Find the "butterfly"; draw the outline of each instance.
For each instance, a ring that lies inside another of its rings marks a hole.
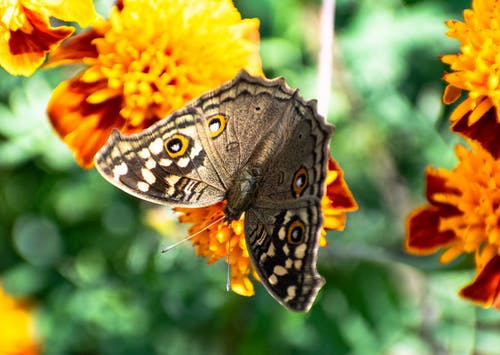
[[[271,80],[252,76],[242,70],[234,79],[216,89],[205,94],[143,131],[129,135],[121,135],[116,129],[95,158],[96,168],[104,178],[126,192],[144,200],[175,207],[203,207],[226,200],[224,211],[227,223],[239,219],[244,212],[244,230],[246,243],[253,266],[267,290],[280,303],[293,311],[308,311],[324,281],[316,269],[319,236],[323,225],[321,202],[324,193],[329,153],[329,140],[335,128],[317,113],[315,100],[306,101],[281,78]]]

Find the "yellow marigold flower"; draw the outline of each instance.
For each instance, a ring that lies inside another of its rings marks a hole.
[[[0,354],[9,355],[34,355],[39,353],[39,347],[35,339],[33,319],[29,308],[21,301],[13,298],[9,295],[0,287]]]
[[[243,19],[230,0],[124,0],[113,7],[108,20],[101,20],[90,30],[71,38],[50,57],[49,66],[79,62],[88,67],[77,76],[61,84],[54,90],[47,109],[52,124],[67,144],[75,153],[77,162],[84,167],[92,167],[94,155],[106,141],[112,130],[116,128],[125,133],[137,132],[149,126],[203,93],[231,79],[243,68],[254,75],[262,75],[259,53],[259,23],[257,19]]]
[[[76,22],[82,26],[87,26],[95,20],[96,14],[91,0],[53,0],[49,1],[33,0],[0,0],[0,65],[8,72],[13,75],[19,75],[30,76],[42,64],[48,52],[54,50],[65,39],[73,33],[73,27],[67,26],[62,26],[55,28],[50,25],[49,17],[54,17],[63,21]]]
[[[458,166],[452,171],[441,169],[427,168],[426,193],[429,205],[423,206],[412,212],[407,221],[406,249],[411,253],[427,255],[441,249],[445,249],[439,260],[443,263],[448,263],[462,253],[474,253],[477,271],[475,280],[459,292],[462,296],[486,307],[493,306],[500,308],[500,160],[496,160],[478,144],[474,144],[473,149],[469,150],[462,146],[457,146],[456,153],[459,160]]]
[[[211,226],[217,220],[224,216],[223,207],[225,203],[219,203],[212,206],[200,208],[176,208],[175,210],[181,213],[179,218],[180,222],[193,224],[189,230],[190,235],[200,233],[191,239],[198,256],[208,257],[208,263],[212,263],[221,258],[225,258],[227,263],[228,250],[227,245],[232,228],[229,256],[231,277],[231,288],[235,293],[245,296],[253,296],[254,288],[249,276],[251,273],[255,279],[259,280],[258,276],[253,267],[246,246],[244,234],[244,214],[239,221],[234,221],[228,226],[224,221]],[[324,218],[324,228],[328,229],[343,230],[345,223],[345,213],[357,209],[356,203],[343,178],[343,173],[336,162],[330,158],[326,183],[327,187],[325,195],[322,200],[322,210]],[[327,245],[323,230],[320,242],[321,247]]]
[[[472,0],[472,9],[464,10],[464,22],[450,20],[445,23],[449,28],[447,35],[458,40],[461,45],[461,53],[445,55],[441,58],[444,63],[449,64],[453,72],[444,75],[444,79],[448,84],[443,95],[443,103],[448,104],[455,102],[460,96],[462,90],[468,91],[468,97],[456,107],[450,118],[452,125],[452,130],[464,136],[477,141],[495,157],[500,157],[500,141],[496,138],[500,129],[499,111],[500,107],[500,58],[498,54],[500,50],[500,3],[495,0]]]

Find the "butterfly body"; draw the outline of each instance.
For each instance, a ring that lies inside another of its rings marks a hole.
[[[294,311],[305,311],[309,309],[319,289],[324,282],[316,270],[316,262],[319,234],[323,224],[320,201],[323,196],[330,137],[334,128],[316,113],[315,101],[306,102],[281,79],[270,80],[253,77],[242,71],[235,79],[206,94],[142,132],[127,137],[115,132],[96,157],[96,167],[105,178],[128,193],[150,201],[171,206],[202,207],[226,200],[224,211],[227,221],[237,220],[245,212],[245,238],[251,260],[264,286],[281,304]]]
[[[260,171],[257,169],[252,169],[244,168],[233,182],[225,196],[226,204],[224,207],[224,212],[229,223],[230,221],[240,219],[241,215],[251,207],[254,202],[260,179]]]

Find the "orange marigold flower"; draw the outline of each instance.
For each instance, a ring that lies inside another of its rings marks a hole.
[[[39,347],[37,341],[35,340],[33,318],[30,309],[22,301],[15,299],[9,295],[0,287],[0,354],[11,355],[33,355],[39,353]]]
[[[125,133],[137,132],[149,126],[203,93],[231,79],[243,68],[254,75],[262,75],[259,53],[259,23],[257,19],[243,19],[230,0],[125,0],[112,8],[109,19],[97,22],[93,28],[70,39],[50,57],[48,66],[80,62],[88,67],[77,76],[61,84],[54,90],[47,109],[52,124],[67,144],[75,153],[77,162],[84,167],[92,167],[95,153],[101,148],[115,127]]]
[[[500,141],[496,138],[500,129],[500,120],[499,116],[500,104],[500,57],[498,53],[500,49],[500,2],[493,0],[472,0],[472,9],[464,10],[464,22],[450,20],[445,23],[449,28],[447,35],[458,40],[461,45],[461,52],[457,54],[444,55],[441,59],[444,63],[449,64],[453,72],[444,75],[444,79],[448,84],[443,95],[443,103],[448,104],[455,102],[460,96],[462,90],[468,91],[468,97],[456,107],[450,118],[452,125],[452,130],[464,136],[477,141],[495,157],[500,157]]]
[[[440,258],[441,263],[448,263],[462,253],[474,253],[477,270],[476,280],[461,290],[460,294],[468,299],[487,307],[494,306],[500,309],[500,165],[500,160],[496,160],[477,143],[471,151],[462,146],[457,146],[456,153],[459,160],[458,166],[452,171],[441,169],[427,168],[426,195],[430,204],[419,208],[412,212],[407,221],[406,247],[409,252],[424,255],[431,254],[442,248],[444,251]]]
[[[227,263],[228,249],[228,241],[231,233],[229,256],[231,278],[230,282],[231,288],[235,293],[245,296],[250,296],[254,295],[254,287],[248,276],[251,272],[258,281],[258,277],[254,270],[249,257],[244,236],[244,221],[243,216],[239,221],[234,221],[229,225],[222,221],[214,225],[210,226],[215,221],[224,216],[223,207],[225,203],[222,202],[211,206],[200,208],[175,208],[175,211],[180,212],[179,221],[183,223],[193,223],[189,230],[189,235],[198,234],[192,238],[192,242],[198,256],[203,256],[207,258],[209,264],[221,258],[225,258]]]
[[[95,20],[96,14],[91,0],[70,0],[66,1],[58,0],[47,1],[33,0],[1,0],[0,5],[0,65],[8,72],[13,75],[19,75],[30,76],[42,64],[48,52],[54,50],[65,39],[73,33],[73,27],[67,26],[62,26],[55,28],[50,25],[49,16],[69,22],[76,22],[82,26],[87,26]]]
[[[346,212],[351,212],[357,210],[358,206],[343,177],[343,172],[336,161],[330,157],[329,162],[328,170],[325,183],[326,185],[326,192],[322,200],[322,211],[324,219],[324,229],[320,239],[320,246],[327,246],[327,241],[325,238],[326,230],[337,230],[341,231],[344,229],[346,221]]]
[[[225,215],[223,209],[224,203],[221,202],[212,206],[200,208],[174,208],[182,214],[178,217],[180,222],[193,224],[189,230],[190,235],[197,234],[191,239],[198,256],[208,257],[208,263],[212,263],[221,258],[225,258],[227,263],[228,249],[227,245],[232,228],[229,256],[231,276],[231,288],[235,293],[245,296],[253,296],[254,288],[249,276],[251,273],[255,279],[259,280],[258,276],[253,267],[246,246],[244,235],[244,214],[239,221],[233,221],[230,226],[223,222],[212,224]],[[330,158],[326,182],[327,186],[326,193],[322,201],[322,210],[324,218],[324,229],[344,230],[345,222],[345,212],[356,210],[357,206],[343,178],[343,173],[336,162]],[[323,230],[320,242],[321,247],[327,245]]]

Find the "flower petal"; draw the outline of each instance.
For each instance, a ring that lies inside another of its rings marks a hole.
[[[326,181],[326,191],[321,202],[322,212],[324,219],[323,230],[343,230],[346,222],[346,217],[345,213],[356,210],[358,207],[356,202],[343,177],[344,174],[337,162],[330,157]],[[320,240],[320,246],[326,246],[327,244],[326,240],[323,236]]]
[[[460,294],[463,297],[474,302],[482,305],[485,307],[489,307],[493,306],[498,309],[500,309],[500,256],[497,255],[490,260],[486,265],[478,274],[472,283],[461,289]]]
[[[0,285],[0,312],[2,319],[0,323],[0,352],[3,354],[16,355],[35,355],[40,353],[39,345],[34,332],[34,321],[33,316],[28,304],[12,297],[6,293]]]
[[[426,196],[431,205],[421,207],[415,210],[408,216],[406,224],[407,237],[406,240],[406,250],[415,254],[426,255],[433,253],[441,247],[446,246],[456,238],[452,230],[442,230],[441,225],[441,219],[456,215],[460,215],[460,211],[453,205],[440,201],[436,196],[449,195],[456,195],[461,193],[459,191],[447,185],[447,179],[449,175],[446,170],[429,168],[426,174]]]
[[[459,195],[460,191],[448,185],[447,182],[450,176],[449,171],[442,169],[437,169],[429,167],[426,172],[426,197],[431,204],[437,206],[445,208],[451,205],[447,203],[444,203],[439,199],[437,197],[443,194],[448,195]],[[452,210],[455,212],[444,215],[446,216],[453,215],[458,213],[458,211]]]
[[[422,255],[428,255],[434,253],[440,248],[446,246],[456,238],[452,230],[441,231],[439,227],[441,215],[441,209],[433,206],[427,206],[414,210],[409,216],[407,220],[407,227],[406,250],[412,253]]]
[[[331,201],[333,201],[335,208],[344,210],[345,211],[352,211],[357,210],[358,206],[348,186],[345,181],[344,177],[344,173],[337,162],[332,158],[330,157],[328,164],[328,170],[331,172],[335,172],[339,175],[329,184],[327,184],[326,194]]]
[[[463,90],[452,85],[447,85],[443,94],[443,98],[442,99],[445,104],[449,104],[454,103],[460,96],[462,91]]]
[[[44,2],[46,7],[50,10],[52,16],[67,22],[77,22],[81,27],[85,27],[91,25],[97,17],[92,0],[45,0]]]
[[[500,124],[498,121],[497,111],[495,107],[492,107],[483,115],[481,119],[472,124],[469,124],[469,119],[470,111],[452,124],[452,131],[453,131],[467,138],[478,142],[486,150],[496,158],[500,158],[500,141],[497,134],[493,134],[493,132],[500,132]]]
[[[234,279],[234,277],[231,281],[231,290],[237,294],[248,297],[252,296],[256,293],[255,292],[253,284],[248,277],[244,277],[246,278],[238,278]]]
[[[87,99],[95,89],[95,84],[86,84],[79,80],[80,76],[73,79],[62,83],[54,90],[47,108],[47,113],[53,126],[57,132],[75,153],[77,162],[84,167],[92,167],[94,155],[107,140],[114,127],[124,128],[125,122],[119,114],[121,102],[121,97],[115,97],[107,101],[95,104],[88,103]],[[106,83],[104,82],[99,85],[106,88]]]
[[[58,65],[69,64],[79,62],[84,58],[96,58],[98,55],[96,48],[92,41],[97,38],[102,37],[102,35],[97,29],[90,29],[70,38],[61,45],[61,46],[51,53],[45,66],[45,68],[54,67]]]

